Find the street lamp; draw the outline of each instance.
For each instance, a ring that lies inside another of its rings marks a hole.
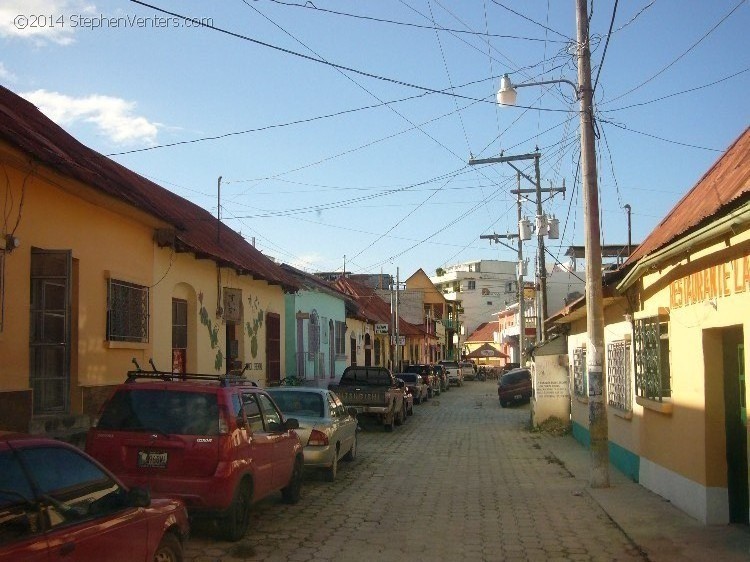
[[[591,83],[591,71],[587,0],[576,0],[578,79],[578,85],[566,79],[561,79],[513,85],[507,73],[502,77],[497,99],[499,105],[514,105],[517,97],[516,88],[556,83],[567,83],[573,87],[580,106],[581,162],[584,211],[587,337],[587,365],[591,466],[590,484],[594,488],[609,487],[609,463],[607,418],[604,394],[605,383],[603,374],[604,326],[602,279],[602,267],[596,159],[593,124],[593,91]]]
[[[566,83],[573,87],[576,95],[576,100],[580,99],[578,88],[576,84],[566,79],[559,79],[553,80],[532,82],[519,84],[514,85],[507,73],[502,76],[499,90],[496,97],[498,105],[505,105],[512,106],[516,104],[517,94],[516,88],[535,86],[559,83]]]

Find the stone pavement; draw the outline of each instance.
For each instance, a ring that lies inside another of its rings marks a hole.
[[[494,381],[475,381],[415,407],[415,415],[392,434],[368,423],[359,434],[358,457],[353,463],[341,463],[336,483],[326,483],[320,474],[307,472],[299,505],[284,505],[277,493],[255,505],[250,532],[235,544],[215,540],[209,527],[195,527],[186,549],[186,561],[199,562],[251,560],[274,561],[474,561],[748,560],[748,529],[705,527],[615,471],[611,470],[612,487],[604,491],[588,489],[588,453],[569,437],[554,437],[528,431],[529,405],[500,409]]]

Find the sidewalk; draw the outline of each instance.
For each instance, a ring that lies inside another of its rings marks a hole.
[[[590,461],[589,451],[574,440],[572,436],[556,437],[544,435],[544,444],[551,453],[560,460],[580,484],[582,493],[590,495],[641,551],[648,560],[654,562],[691,561],[731,562],[738,561],[750,561],[750,528],[735,525],[707,526],[692,518],[661,497],[629,479],[610,464],[610,487],[605,489],[593,489],[589,487]]]

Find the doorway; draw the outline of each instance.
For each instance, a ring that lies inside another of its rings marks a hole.
[[[748,459],[747,436],[746,398],[743,333],[742,328],[733,328],[722,331],[722,336],[724,367],[724,389],[727,477],[730,523],[749,524],[750,495],[748,484]]]
[[[68,250],[44,250],[32,248],[31,254],[30,337],[30,384],[33,391],[33,415],[67,414],[70,407],[70,391],[71,286],[72,252]]]

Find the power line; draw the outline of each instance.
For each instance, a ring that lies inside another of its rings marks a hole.
[[[620,95],[607,101],[607,103],[613,102],[636,91],[647,84],[670,68],[695,48],[702,42],[722,24],[747,0],[740,0],[738,4],[733,7],[721,20],[712,27],[698,40],[671,62],[643,82]]]
[[[525,20],[530,22],[538,26],[559,36],[564,38],[568,42],[574,41],[571,38],[553,29],[530,18],[508,7],[501,3],[497,0],[492,0],[493,3],[506,10],[520,17]]]
[[[453,33],[458,33],[491,38],[501,38],[541,42],[546,40],[537,38],[512,35],[496,34],[478,32],[470,30],[462,30],[443,27],[436,24],[432,26],[423,25],[412,23],[361,15],[321,8],[317,7],[310,2],[304,4],[300,4],[289,2],[285,2],[278,0],[268,0],[274,3],[285,6],[309,9],[318,12],[327,13],[352,18],[409,27]],[[564,41],[555,41],[561,43]]]

